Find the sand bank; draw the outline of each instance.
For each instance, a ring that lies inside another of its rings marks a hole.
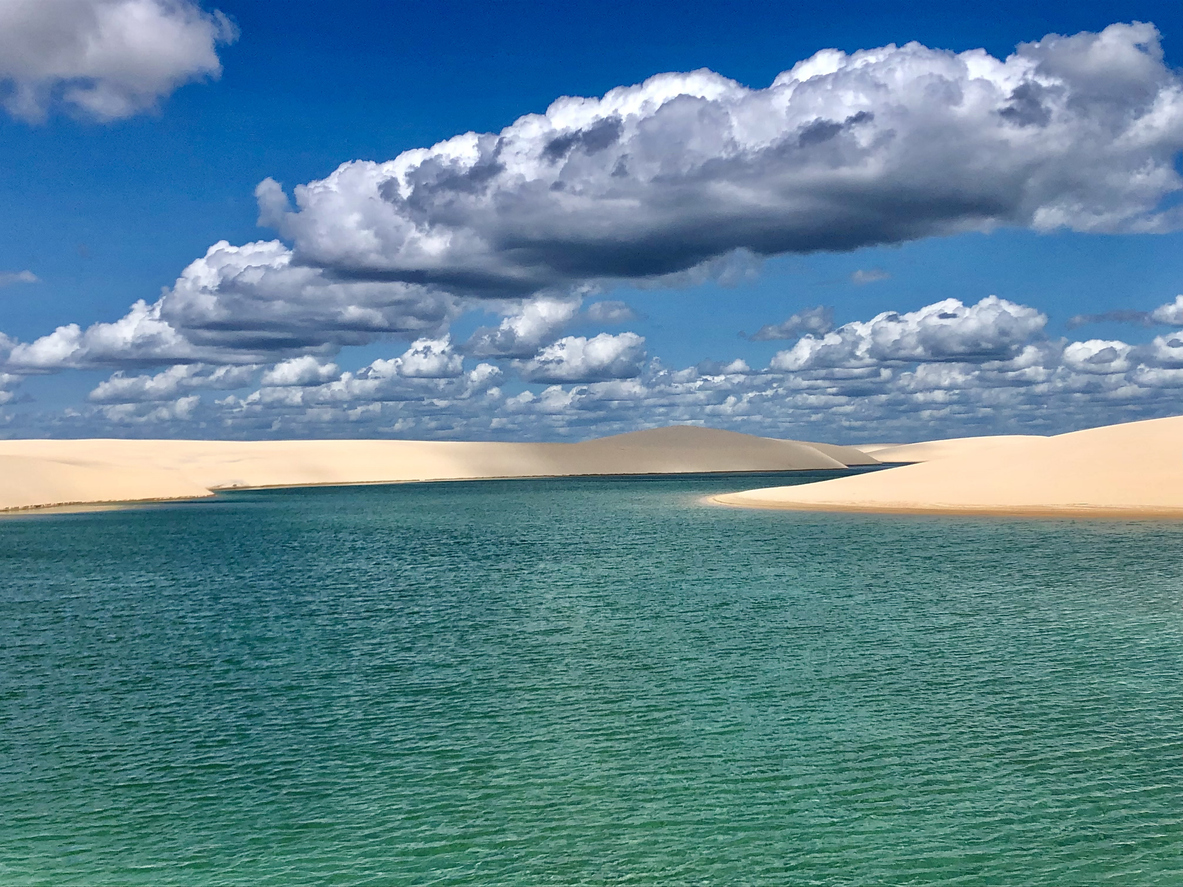
[[[929,461],[868,474],[797,486],[760,489],[713,497],[716,502],[734,506],[812,510],[936,514],[999,514],[1039,516],[1148,517],[1183,518],[1183,416],[1103,427],[1051,437],[1002,437],[969,439],[878,449],[873,454],[882,461],[906,461],[922,457]]]
[[[851,465],[875,464],[876,460],[854,448],[773,439],[689,426],[676,426],[568,444],[372,440],[228,441],[158,440],[0,440],[0,511],[77,504],[200,498],[222,489],[523,477],[838,469]]]

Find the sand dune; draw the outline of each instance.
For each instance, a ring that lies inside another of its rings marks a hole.
[[[675,426],[572,444],[437,442],[376,440],[224,441],[156,440],[0,440],[0,511],[69,504],[197,498],[219,489],[488,478],[702,472],[838,469],[850,464],[872,464],[876,461],[854,448],[787,441],[688,426]]]
[[[993,454],[1004,451],[1015,442],[1046,440],[1046,436],[1001,435],[944,439],[906,444],[877,445],[859,448],[881,463],[900,463],[925,462],[957,456],[962,456],[975,459],[988,458]]]
[[[967,439],[876,450],[875,456],[884,461],[899,461],[902,455],[932,459],[927,462],[805,485],[754,490],[714,497],[716,502],[738,506],[810,510],[915,513],[1000,513],[1022,515],[1183,518],[1183,416],[1097,428],[1053,437],[1004,437]]]

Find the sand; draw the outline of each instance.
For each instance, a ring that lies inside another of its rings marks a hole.
[[[877,461],[854,448],[779,440],[691,426],[675,426],[572,444],[396,441],[392,440],[210,441],[170,440],[0,440],[0,511],[83,504],[201,498],[225,489],[520,477],[840,469],[850,465],[873,464]]]
[[[736,506],[808,510],[933,514],[1001,514],[1027,516],[1142,518],[1183,518],[1183,420],[1182,416],[1102,427],[1051,437],[1019,436],[963,439],[875,449],[874,457],[887,462],[925,458],[931,461],[804,485],[753,490],[714,497],[715,502]]]
[[[859,449],[883,463],[901,463],[928,462],[959,455],[975,459],[988,458],[993,454],[1004,450],[1015,442],[1047,440],[1044,436],[1000,435],[933,440],[915,443],[860,446]]]

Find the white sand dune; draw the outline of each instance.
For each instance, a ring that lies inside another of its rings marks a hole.
[[[1015,442],[1046,440],[1046,436],[1000,435],[944,439],[906,444],[896,444],[865,446],[858,447],[882,463],[895,463],[927,462],[957,456],[979,459],[1004,450]]]
[[[772,439],[690,426],[675,426],[571,444],[394,441],[390,440],[210,441],[170,440],[0,440],[0,511],[75,504],[199,498],[220,489],[519,477],[831,469],[853,464],[875,464],[875,460],[855,448]]]
[[[813,510],[910,513],[986,513],[1051,516],[1148,517],[1183,518],[1183,420],[1182,416],[1098,428],[1051,437],[1005,437],[966,439],[875,450],[875,457],[883,461],[905,461],[900,457],[932,459],[927,462],[799,486],[758,489],[715,497],[714,501],[735,506]]]

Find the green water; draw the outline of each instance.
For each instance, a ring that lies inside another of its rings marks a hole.
[[[761,478],[520,481],[241,493],[183,506],[0,520],[0,884],[873,884],[1179,885],[1183,875],[1183,524],[949,519],[750,512],[702,506],[702,494],[760,484]]]

